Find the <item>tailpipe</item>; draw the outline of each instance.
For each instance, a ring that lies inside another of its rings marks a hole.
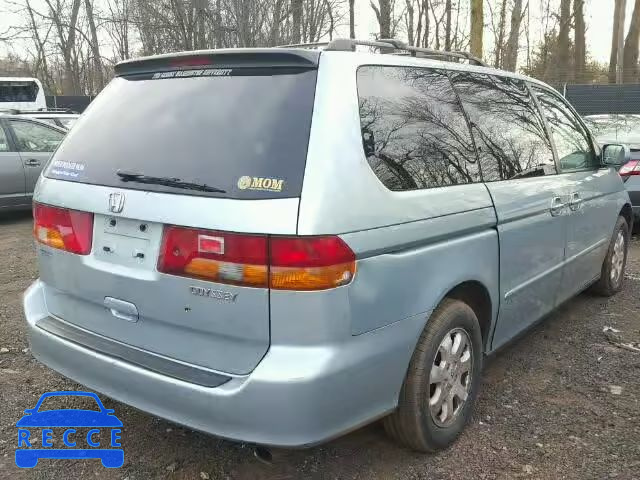
[[[265,464],[269,465],[273,465],[273,456],[271,451],[269,448],[261,446],[255,446],[253,450],[254,457],[259,461]]]

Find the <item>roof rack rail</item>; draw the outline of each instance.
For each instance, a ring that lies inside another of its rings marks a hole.
[[[377,48],[381,50],[385,53],[390,53],[399,54],[394,52],[398,50],[406,52],[411,56],[418,57],[420,53],[424,57],[441,57],[453,59],[466,60],[475,65],[490,67],[485,62],[467,52],[459,51],[448,51],[431,49],[411,46],[401,40],[393,39],[365,40],[342,38],[338,38],[328,42],[301,43],[297,44],[280,45],[275,48],[306,48],[310,49],[323,48],[328,51],[355,51],[356,46],[365,46]]]
[[[312,49],[310,48],[324,47],[328,46],[330,42],[315,42],[311,43],[301,43],[295,44],[279,45],[274,48],[307,48]]]
[[[391,53],[396,50],[404,51],[413,57],[417,57],[421,54],[426,57],[441,57],[466,60],[475,65],[488,67],[488,65],[480,59],[466,52],[460,51],[445,51],[411,46],[400,40],[394,39],[365,40],[342,38],[338,38],[328,42],[303,43],[277,46],[276,48],[323,48],[328,51],[355,51],[356,46],[365,46],[377,48],[383,51],[387,50]]]
[[[5,109],[0,109],[0,112],[5,113],[9,113],[14,115],[23,114],[38,114],[57,113],[76,114],[79,113],[70,108],[54,108],[24,109],[9,108]]]

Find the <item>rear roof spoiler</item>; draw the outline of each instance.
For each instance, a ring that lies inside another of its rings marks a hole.
[[[288,68],[294,67],[314,69],[318,67],[320,52],[306,49],[284,49],[260,48],[248,49],[225,49],[190,51],[144,57],[123,61],[115,65],[114,70],[116,76],[163,71],[197,67],[203,68],[265,67]],[[189,60],[193,60],[193,64],[189,65]]]

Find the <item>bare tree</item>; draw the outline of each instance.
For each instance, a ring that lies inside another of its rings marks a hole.
[[[49,9],[48,16],[58,34],[58,44],[62,54],[64,63],[63,86],[63,91],[67,94],[76,94],[80,93],[78,65],[76,47],[77,23],[81,2],[80,0],[73,0],[70,9],[68,5],[61,0],[44,0]]]
[[[483,0],[471,0],[471,25],[470,48],[472,54],[481,59],[483,55],[483,33],[484,25],[483,4]]]
[[[391,38],[392,34],[391,25],[392,27],[392,0],[377,0],[377,3],[371,0],[370,4],[376,16],[379,27],[379,38]]]
[[[93,9],[93,0],[84,0],[87,19],[90,35],[90,45],[92,54],[93,66],[93,73],[92,77],[94,85],[93,91],[100,91],[104,86],[103,71],[103,67],[95,20]]]
[[[44,37],[40,33],[39,25],[37,24],[36,17],[32,8],[29,0],[26,0],[26,9],[29,21],[27,27],[30,31],[37,53],[35,67],[35,72],[40,74],[39,76],[49,90],[53,90],[53,82],[48,63],[48,57],[46,49],[46,45],[48,40],[48,30]]]
[[[638,81],[638,64],[640,41],[640,0],[636,0],[634,6],[632,17],[624,48],[623,77],[625,82],[634,82]]]
[[[445,7],[446,16],[445,27],[445,51],[451,51],[451,41],[452,41],[451,37],[452,25],[451,26],[452,18],[452,0],[446,0]]]
[[[612,44],[609,68],[609,83],[616,83],[619,53],[619,49],[620,39],[623,38],[624,32],[624,19],[626,3],[626,0],[615,0],[614,15],[614,20],[612,38]]]
[[[302,18],[303,12],[303,0],[291,0],[292,24],[292,29],[291,42],[295,44],[300,43],[301,39]]]
[[[503,68],[511,71],[515,71],[517,65],[519,46],[521,24],[523,19],[522,6],[522,0],[514,0],[513,9],[511,13],[510,31],[504,56]],[[583,0],[576,0],[577,3]]]
[[[586,58],[585,20],[584,17],[584,0],[574,0],[574,7],[573,11],[574,21],[575,53],[574,78],[579,83],[584,82]]]
[[[407,33],[407,37],[409,45],[415,45],[414,18],[415,13],[414,4],[414,0],[406,0],[405,16],[405,20]]]
[[[114,50],[116,61],[130,58],[131,7],[131,0],[107,0],[106,4],[107,12],[102,20],[107,34],[111,40]]]
[[[354,39],[355,37],[355,0],[349,0],[349,24],[350,38]]]
[[[505,40],[507,0],[502,0],[500,6],[500,11],[497,25],[496,26],[493,20],[494,17],[490,2],[489,5],[492,22],[491,23],[495,39],[494,62],[494,66],[497,68],[501,68],[502,62],[503,52],[505,48]]]
[[[560,22],[558,38],[558,57],[559,79],[565,81],[569,79],[570,73],[567,67],[569,63],[569,55],[570,43],[569,36],[571,25],[571,0],[561,0],[560,7]]]

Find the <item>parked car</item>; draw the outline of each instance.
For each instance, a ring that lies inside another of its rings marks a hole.
[[[46,108],[46,98],[42,84],[37,78],[29,77],[0,77],[0,110],[15,109],[39,109]]]
[[[479,387],[484,354],[491,354],[585,288],[610,296],[622,289],[632,215],[628,196],[614,167],[624,162],[629,151],[617,144],[598,151],[585,124],[561,95],[541,81],[484,66],[470,55],[444,52],[439,59],[420,57],[427,52],[394,41],[372,42],[340,39],[321,49],[286,48],[213,50],[146,57],[118,63],[114,79],[92,103],[58,149],[36,188],[34,214],[40,277],[25,294],[24,305],[32,351],[39,360],[72,379],[126,403],[188,427],[243,442],[290,447],[317,444],[382,417],[387,430],[399,443],[422,452],[450,446],[468,422]],[[413,54],[409,56],[353,51],[360,44]]]
[[[627,145],[630,149],[630,160],[618,170],[625,183],[625,187],[629,194],[636,222],[640,216],[640,115],[630,114],[611,114],[609,115],[591,115],[585,117],[585,122],[601,145],[614,143]]]
[[[7,113],[13,115],[19,115],[25,118],[32,118],[69,130],[75,123],[80,116],[80,114],[67,109],[52,109],[30,110],[24,110],[12,109],[1,113]]]
[[[31,207],[33,191],[43,167],[66,134],[66,130],[43,122],[16,115],[0,115],[0,212],[11,209]]]

